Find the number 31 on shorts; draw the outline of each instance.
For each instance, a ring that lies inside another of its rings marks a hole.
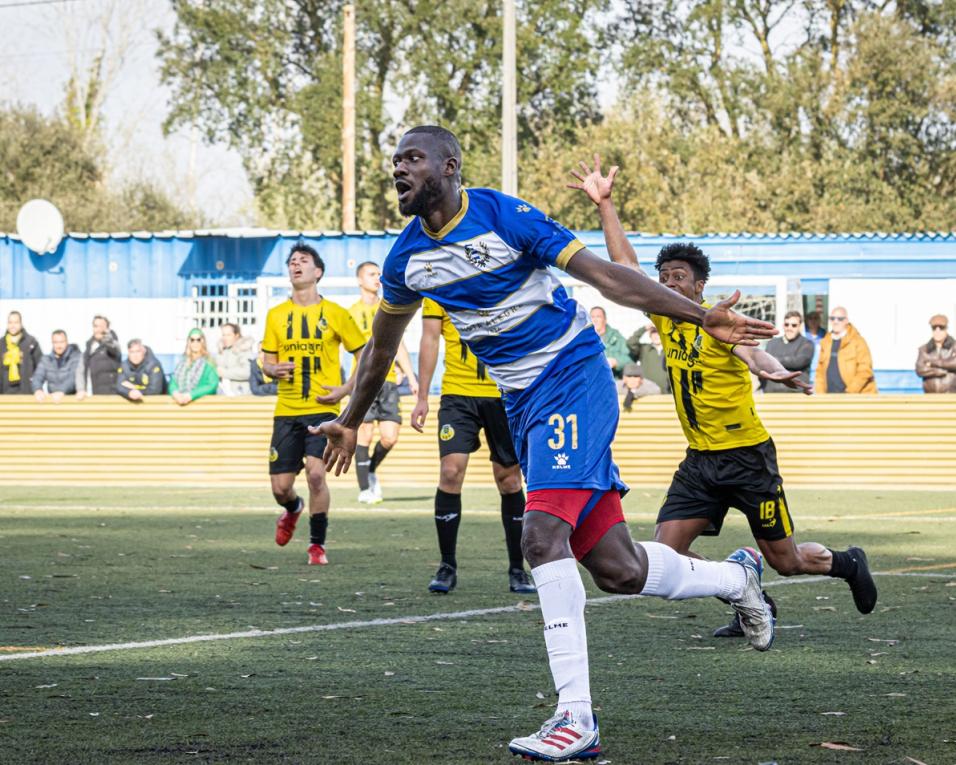
[[[578,418],[577,414],[571,414],[564,416],[558,413],[554,413],[548,419],[548,424],[553,430],[553,435],[547,442],[549,447],[554,450],[559,450],[564,448],[568,438],[566,433],[569,433],[570,441],[569,449],[574,450],[578,449]]]

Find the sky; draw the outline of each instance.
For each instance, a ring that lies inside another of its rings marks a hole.
[[[186,206],[196,206],[216,226],[241,226],[254,224],[252,193],[238,154],[224,146],[210,146],[194,138],[189,129],[166,137],[162,131],[170,92],[160,85],[155,29],[171,29],[175,18],[168,0],[0,0],[0,28],[4,33],[4,47],[0,55],[0,103],[34,106],[46,115],[53,114],[62,104],[65,88],[75,61],[81,67],[89,62],[104,37],[101,27],[102,18],[113,18],[109,26],[110,50],[127,49],[108,86],[104,110],[111,178],[118,181],[139,176],[152,179]]]

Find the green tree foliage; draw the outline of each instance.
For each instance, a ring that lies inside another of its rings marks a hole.
[[[646,231],[813,231],[950,229],[956,207],[956,0],[538,0],[517,0],[520,193],[574,227],[591,228],[597,223],[593,211],[565,186],[567,171],[596,150],[622,166],[618,197],[625,226]],[[326,0],[174,0],[177,26],[159,41],[164,77],[175,93],[167,128],[198,124],[209,141],[226,141],[242,153],[265,224],[306,228],[337,227],[340,217],[341,1]],[[449,125],[463,141],[465,183],[496,186],[500,174],[500,0],[365,0],[358,4],[358,225],[376,229],[400,224],[390,181],[390,155],[402,127],[426,121]],[[598,85],[619,77],[621,97],[603,116],[598,109]]]
[[[170,201],[164,193],[150,183],[138,182],[114,191],[104,181],[104,157],[101,149],[67,119],[45,117],[30,109],[12,108],[0,111],[0,231],[15,232],[17,214],[22,204],[32,198],[44,198],[53,202],[62,212],[67,229],[81,231],[159,230],[194,226],[197,221]]]
[[[209,141],[226,141],[241,153],[264,221],[271,225],[310,228],[336,227],[340,219],[341,162],[341,2],[313,0],[216,0],[174,0],[177,22],[171,34],[159,34],[163,78],[175,91],[167,129],[197,123]],[[401,128],[425,121],[449,125],[458,133],[466,153],[465,178],[469,184],[492,184],[499,175],[501,21],[499,0],[367,0],[357,4],[357,173],[359,226],[379,229],[400,224],[389,175],[390,157]],[[598,59],[590,48],[597,37],[589,32],[590,21],[605,8],[606,0],[519,2],[519,122],[523,149],[529,157],[545,132],[554,131],[566,139],[597,118]]]

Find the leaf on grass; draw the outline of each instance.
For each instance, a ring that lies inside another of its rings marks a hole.
[[[522,600],[523,601],[518,601],[515,605],[515,609],[523,611],[531,611],[536,610],[537,607],[533,604]]]
[[[436,661],[436,664],[439,665],[449,666],[453,666],[454,664],[453,662],[445,661]]]
[[[870,665],[876,665],[878,662],[872,659],[866,661],[866,663]]]
[[[337,610],[344,613],[356,613],[355,609],[344,608],[340,606],[336,608],[338,609]]]
[[[868,641],[873,642],[881,643],[885,643],[889,645],[896,645],[899,641],[896,639],[887,639],[871,638],[867,638]]]
[[[385,671],[383,676],[390,677],[395,675],[395,672],[389,671]]]
[[[266,570],[268,569],[264,566],[250,563],[248,567],[258,570]]]
[[[814,606],[813,609],[815,611],[822,611],[835,612],[837,611],[836,607],[830,606]]]
[[[255,676],[255,673],[252,673],[248,674],[244,674],[240,675],[240,677],[245,679],[250,678]]]
[[[316,656],[307,657],[307,660],[312,661],[314,661],[318,659],[320,657]]]
[[[88,714],[90,715],[89,716],[93,717],[97,717],[101,714],[98,712],[92,712]]]
[[[909,762],[914,764],[915,765],[928,765],[924,762],[908,756],[904,756],[904,759]]]
[[[692,647],[687,647],[682,650],[689,650],[687,651],[696,650],[716,650],[715,646],[690,646]]]
[[[826,711],[819,714],[826,716],[846,716],[847,712],[837,711]]]
[[[170,676],[175,677],[180,677],[184,678],[190,676],[187,674],[178,673],[174,672],[169,672]]]
[[[842,751],[864,751],[864,749],[858,748],[843,742],[822,742],[818,744],[813,744],[810,746],[818,746],[826,749]]]
[[[888,653],[886,652],[873,652],[869,654],[873,658],[884,655],[888,655]]]
[[[883,696],[890,697],[906,697],[907,695],[906,693],[892,692],[891,693],[887,693]]]
[[[320,697],[323,699],[326,700],[331,700],[340,698],[339,696],[333,695],[325,695]]]
[[[58,683],[53,683],[49,684],[45,684],[34,686],[35,688],[40,689],[47,689],[57,687]]]
[[[676,620],[682,617],[671,615],[657,615],[649,613],[646,616],[653,619],[659,619]]]
[[[536,691],[535,697],[539,699],[544,699],[545,697],[543,693],[539,691],[537,693]]]

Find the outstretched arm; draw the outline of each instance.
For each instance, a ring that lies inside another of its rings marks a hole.
[[[612,200],[613,183],[619,168],[613,165],[606,177],[601,175],[600,155],[594,154],[594,169],[589,168],[583,161],[579,163],[582,172],[572,170],[571,175],[578,179],[579,183],[566,184],[568,188],[582,190],[598,208],[603,233],[611,262],[641,270],[636,252],[630,242],[620,221]]]
[[[348,470],[355,448],[358,428],[381,388],[392,364],[406,328],[415,312],[393,314],[380,310],[375,315],[371,338],[364,348],[354,376],[354,388],[347,407],[335,421],[323,423],[319,428],[309,428],[310,432],[320,432],[327,437],[328,442],[324,455],[327,470],[334,470],[336,475]]]
[[[585,174],[571,173],[581,182],[568,187],[583,190],[599,208],[602,226],[612,263],[604,261],[585,249],[572,256],[567,266],[568,273],[598,289],[603,296],[622,305],[700,325],[706,332],[722,342],[751,346],[778,333],[772,324],[734,313],[731,308],[740,298],[739,291],[707,310],[650,278],[639,268],[636,253],[628,240],[610,199],[617,167],[613,167],[606,178],[600,174],[600,157],[595,154],[595,169],[591,170],[583,161],[581,167]]]
[[[759,348],[736,346],[732,352],[746,363],[751,372],[762,381],[769,381],[781,383],[789,387],[803,392],[808,395],[813,394],[813,386],[799,379],[802,373],[800,370],[794,371],[787,370],[777,359]]]

